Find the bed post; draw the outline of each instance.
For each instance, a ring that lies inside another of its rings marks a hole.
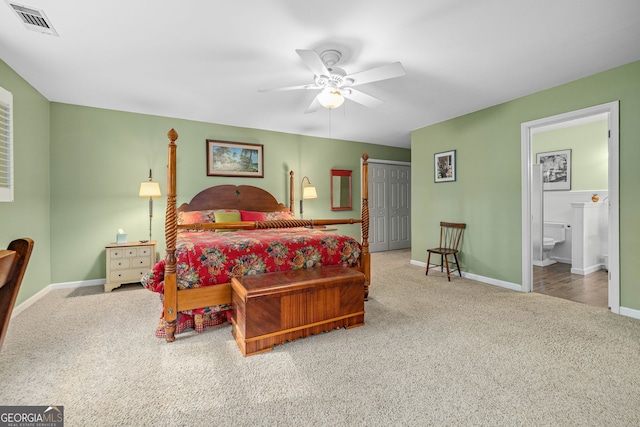
[[[294,172],[290,170],[290,181],[289,185],[290,193],[290,200],[289,209],[291,214],[294,215]]]
[[[177,316],[177,286],[176,263],[175,255],[177,235],[176,192],[176,146],[175,142],[178,138],[177,132],[172,128],[167,135],[170,141],[168,148],[167,194],[167,203],[165,225],[166,253],[165,262],[164,285],[164,322],[166,341],[172,343],[175,339],[175,335]]]
[[[365,300],[368,300],[371,269],[368,237],[369,239],[369,220],[368,193],[368,159],[369,157],[367,153],[363,153],[362,158],[363,162],[362,167],[362,221],[361,225],[362,231],[362,247],[361,264],[363,268],[363,272],[366,276],[365,287]]]

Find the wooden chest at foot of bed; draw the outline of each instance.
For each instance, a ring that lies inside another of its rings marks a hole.
[[[348,328],[364,325],[364,292],[365,276],[357,270],[343,267],[322,267],[245,276],[232,279],[231,285],[232,289],[233,322],[232,333],[244,356],[272,350],[274,345],[343,327]]]

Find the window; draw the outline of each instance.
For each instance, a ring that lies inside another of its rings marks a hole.
[[[12,202],[14,195],[13,186],[14,188],[13,177],[13,146],[12,105],[12,94],[4,89],[0,87],[0,202]]]

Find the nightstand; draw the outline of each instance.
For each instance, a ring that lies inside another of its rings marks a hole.
[[[106,282],[104,286],[104,291],[109,292],[114,289],[119,287],[123,284],[140,282],[142,276],[156,263],[156,241],[144,242],[146,243],[136,242],[121,244],[112,243],[106,246]]]

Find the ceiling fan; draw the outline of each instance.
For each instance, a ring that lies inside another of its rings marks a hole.
[[[296,51],[306,65],[314,74],[314,83],[310,84],[271,89],[258,90],[262,92],[294,90],[319,90],[319,92],[304,112],[309,113],[316,111],[321,107],[331,109],[339,107],[343,103],[345,98],[370,108],[374,108],[382,104],[382,100],[355,89],[354,86],[404,76],[405,72],[400,62],[396,62],[349,75],[341,68],[335,66],[343,56],[340,51],[331,49],[322,51],[319,55],[315,50],[296,49]]]

